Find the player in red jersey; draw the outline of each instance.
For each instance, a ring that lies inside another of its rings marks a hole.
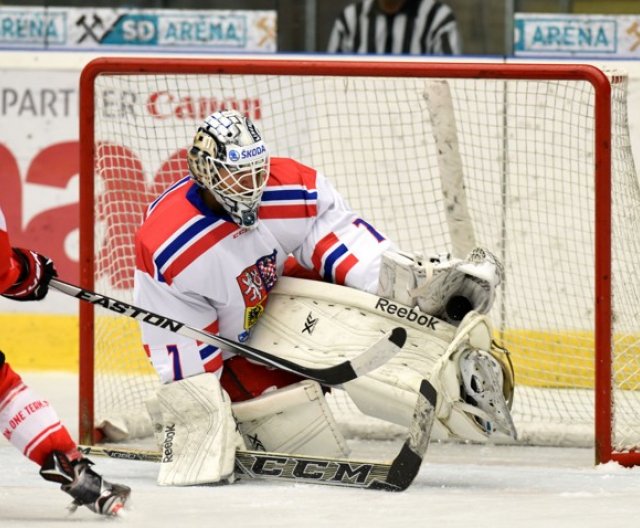
[[[44,479],[61,484],[61,489],[73,497],[72,509],[85,505],[95,513],[111,516],[117,515],[124,505],[130,493],[130,487],[109,483],[91,468],[92,462],[84,457],[48,401],[37,396],[23,381],[6,360],[4,353],[0,351],[0,429],[7,440],[31,460],[40,466],[40,473]],[[53,261],[31,250],[11,248],[4,215],[0,209],[0,294],[15,301],[35,301],[43,299],[47,295],[49,282],[56,273]]]

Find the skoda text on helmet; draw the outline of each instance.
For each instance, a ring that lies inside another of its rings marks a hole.
[[[191,177],[202,187],[209,190],[235,222],[240,226],[250,228],[257,224],[258,210],[269,172],[269,154],[260,134],[249,118],[236,111],[215,112],[207,118],[197,132],[187,157]]]

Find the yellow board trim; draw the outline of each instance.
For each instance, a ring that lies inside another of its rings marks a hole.
[[[95,322],[95,332],[98,342],[105,344],[96,359],[94,367],[96,372],[103,374],[141,374],[157,376],[142,346],[139,323],[133,319],[109,315],[96,315]]]
[[[79,328],[78,317],[73,315],[24,314],[0,314],[0,348],[5,354],[7,362],[17,371],[26,370],[51,370],[77,372],[79,361]]]
[[[519,330],[511,329],[498,336],[499,343],[510,351],[515,373],[515,386],[522,386],[556,388],[576,388],[593,389],[595,377],[595,346],[594,333],[590,331],[562,330],[549,331]],[[640,386],[640,335],[617,333],[613,337],[614,379],[617,388],[625,390],[637,390]]]
[[[593,331],[539,331],[516,329],[496,334],[498,342],[509,350],[514,365],[516,386],[593,389],[594,384],[594,344]],[[69,315],[22,314],[0,314],[0,348],[5,354],[9,363],[17,370],[51,370],[77,372],[79,351],[79,325],[77,316]],[[96,360],[96,371],[135,374],[155,374],[141,346],[138,322],[121,317],[113,316],[97,316],[96,329],[100,341],[108,344],[105,349],[111,356],[108,360],[109,365],[104,365],[101,359]],[[624,366],[616,368],[615,381],[619,388],[635,390],[640,386],[640,335],[615,335],[614,340],[614,350],[617,363]]]

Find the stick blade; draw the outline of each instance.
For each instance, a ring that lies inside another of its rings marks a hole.
[[[437,393],[432,384],[424,378],[421,383],[412,421],[409,428],[408,436],[399,453],[391,464],[385,479],[373,482],[369,488],[390,491],[404,491],[410,486],[419,472],[430,441],[432,427],[435,420]]]

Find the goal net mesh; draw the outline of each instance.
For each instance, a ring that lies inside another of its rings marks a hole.
[[[429,79],[327,76],[195,74],[97,75],[95,82],[95,290],[131,302],[134,261],[134,234],[147,205],[171,183],[187,175],[185,154],[200,122],[213,111],[232,108],[246,113],[257,124],[274,156],[292,157],[324,173],[355,210],[406,250],[419,251],[426,255],[450,251],[451,245],[433,128],[426,102]],[[595,358],[594,337],[595,186],[594,89],[587,81],[540,80],[448,79],[452,100],[451,118],[455,123],[470,215],[478,243],[495,251],[505,264],[506,278],[491,313],[497,341],[510,350],[516,374],[513,414],[522,442],[579,445],[593,443]],[[613,224],[612,229],[614,448],[632,450],[640,441],[639,280],[635,263],[640,253],[640,195],[628,138],[625,77],[616,75],[612,84]],[[95,423],[107,416],[137,413],[158,382],[142,348],[136,322],[96,309],[95,340]],[[350,433],[379,431],[390,435],[394,429],[362,417],[345,397],[331,397],[331,406]]]

